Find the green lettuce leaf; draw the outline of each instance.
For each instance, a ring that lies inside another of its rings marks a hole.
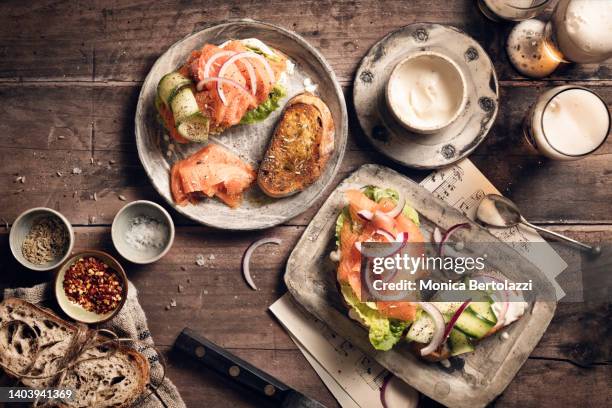
[[[271,113],[280,107],[279,100],[286,96],[286,92],[284,88],[277,84],[274,87],[266,100],[254,109],[247,112],[241,119],[240,124],[251,124],[265,120]]]
[[[381,315],[379,311],[368,306],[368,303],[361,303],[348,284],[341,284],[341,290],[347,304],[356,312],[360,319],[369,329],[369,340],[375,349],[383,351],[388,351],[399,341],[403,332],[409,324],[393,319],[389,319]]]
[[[378,202],[384,198],[389,198],[396,202],[399,200],[399,194],[396,190],[388,188],[386,189],[371,185],[369,185],[362,188],[365,195],[373,201]],[[403,208],[403,213],[406,217],[412,221],[418,226],[420,225],[419,216],[417,211],[413,208],[407,204]]]
[[[345,219],[349,219],[350,221],[350,214],[348,208],[349,207],[344,207],[337,219],[336,221],[335,230],[336,246],[340,246],[340,233],[344,224]]]

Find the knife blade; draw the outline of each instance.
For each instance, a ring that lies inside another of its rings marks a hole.
[[[284,408],[327,408],[322,404],[293,389],[272,376],[236,356],[188,328],[184,328],[175,341],[174,347],[198,361],[204,365],[236,383],[256,393],[277,406]]]

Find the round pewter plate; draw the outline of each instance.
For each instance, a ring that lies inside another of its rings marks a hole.
[[[135,128],[138,153],[142,164],[153,185],[166,201],[180,213],[201,224],[224,229],[239,230],[251,230],[267,228],[283,223],[307,210],[332,182],[339,169],[346,147],[348,127],[346,107],[342,91],[330,66],[321,54],[296,33],[271,24],[252,20],[231,20],[204,29],[188,36],[171,46],[155,63],[145,80],[140,93],[135,120]],[[244,193],[244,200],[239,208],[232,209],[216,199],[204,199],[196,204],[176,206],[171,196],[169,172],[173,163],[189,156],[203,148],[202,144],[177,144],[167,140],[166,133],[158,121],[154,101],[157,85],[162,76],[182,65],[192,50],[201,48],[205,43],[220,44],[231,39],[254,38],[259,39],[287,55],[296,64],[293,74],[288,75],[284,85],[288,95],[281,100],[281,107],[262,122],[251,125],[239,125],[228,129],[221,134],[210,137],[208,142],[222,145],[256,168],[263,157],[276,125],[280,118],[283,105],[294,95],[304,92],[304,79],[309,78],[317,87],[316,93],[328,106],[335,122],[335,149],[321,177],[312,185],[303,191],[287,198],[275,199],[268,197],[255,184]]]
[[[475,40],[456,28],[437,24],[419,23],[409,25],[389,34],[372,47],[361,63],[356,74],[353,93],[354,104],[359,122],[367,138],[377,150],[397,162],[413,168],[430,169],[447,166],[471,153],[484,139],[494,122],[498,111],[498,82],[492,63],[485,51]],[[434,134],[424,135],[411,132],[396,121],[387,107],[385,99],[385,88],[391,73],[396,64],[411,54],[427,50],[436,51],[447,56],[457,63],[466,78],[468,98],[465,109],[455,121],[447,127]]]

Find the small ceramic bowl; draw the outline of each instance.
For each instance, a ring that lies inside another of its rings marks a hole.
[[[52,209],[43,207],[36,207],[28,210],[19,215],[12,225],[9,236],[10,249],[14,257],[23,265],[31,270],[40,271],[48,271],[53,269],[64,262],[73,250],[74,242],[74,231],[69,221],[60,213]],[[50,262],[40,265],[32,263],[26,259],[22,253],[22,246],[30,230],[36,221],[44,217],[53,217],[61,222],[60,224],[65,227],[68,234],[68,243],[63,253]]]
[[[123,268],[111,255],[102,251],[92,250],[88,250],[76,254],[70,257],[59,269],[56,274],[54,282],[54,292],[58,304],[65,314],[76,321],[88,324],[95,324],[104,322],[115,316],[123,307],[127,298],[128,292],[128,282],[127,277]],[[122,294],[122,298],[118,306],[111,311],[104,314],[98,314],[87,310],[80,305],[70,300],[67,296],[63,286],[65,275],[68,269],[82,258],[93,257],[103,262],[116,272],[123,289]]]
[[[174,240],[175,230],[172,218],[164,208],[154,202],[143,200],[132,202],[124,206],[116,215],[113,221],[111,232],[113,243],[119,254],[127,260],[134,263],[141,264],[148,264],[156,261],[163,257],[170,249]],[[165,236],[163,242],[160,246],[151,246],[144,245],[140,242],[133,242],[139,238],[133,230],[130,234],[130,229],[134,228],[132,222],[139,217],[151,218],[157,221],[165,227]],[[131,234],[132,240],[128,239]]]
[[[414,133],[429,134],[435,133],[447,127],[455,121],[465,109],[468,98],[466,80],[462,71],[455,61],[443,54],[435,51],[422,51],[413,54],[402,60],[395,66],[389,78],[385,91],[386,103],[394,118],[403,126]]]

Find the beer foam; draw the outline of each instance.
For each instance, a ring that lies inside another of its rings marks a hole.
[[[544,111],[542,119],[543,133],[552,147],[563,154],[575,156],[587,154],[596,149],[606,137],[610,127],[610,116],[606,105],[598,96],[591,92],[583,89],[569,89],[560,92],[548,103]]]

